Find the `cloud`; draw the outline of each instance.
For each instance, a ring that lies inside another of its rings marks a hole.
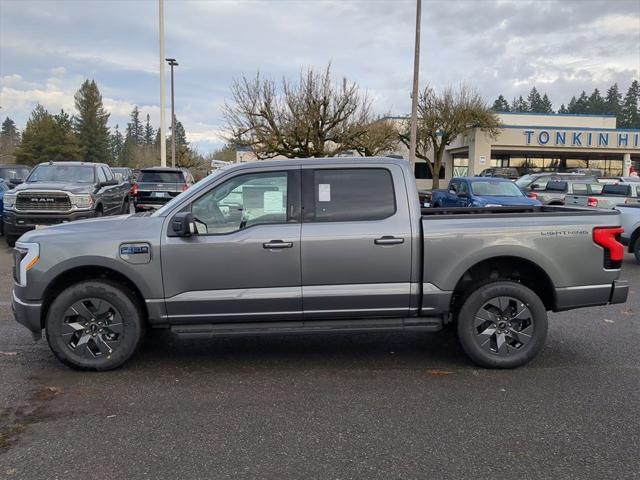
[[[220,108],[230,96],[229,87],[234,77],[259,71],[276,79],[296,77],[302,67],[323,68],[330,60],[335,77],[346,76],[368,91],[378,113],[405,114],[409,109],[413,56],[415,1],[327,1],[293,2],[288,0],[222,1],[165,0],[166,56],[176,57],[180,64],[176,70],[176,110],[190,140],[205,150],[220,144],[224,126]],[[640,3],[636,0],[546,0],[476,0],[444,1],[436,0],[423,3],[421,81],[439,87],[465,81],[475,86],[490,102],[501,93],[508,98],[526,94],[533,85],[548,93],[556,108],[583,90],[604,89],[616,81],[622,90],[640,76]],[[0,100],[4,112],[23,125],[37,100],[53,109],[73,107],[73,95],[84,78],[94,78],[100,86],[106,108],[111,112],[110,124],[123,128],[134,105],[139,105],[157,127],[159,114],[157,1],[129,1],[125,10],[121,1],[81,2],[66,0],[3,3],[0,18]]]

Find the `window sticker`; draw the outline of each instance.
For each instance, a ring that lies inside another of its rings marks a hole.
[[[318,195],[318,201],[321,202],[330,202],[331,200],[331,185],[329,184],[319,184],[318,187],[319,188]]]
[[[263,196],[264,213],[284,213],[283,196],[283,192],[278,190],[276,191],[264,191]]]

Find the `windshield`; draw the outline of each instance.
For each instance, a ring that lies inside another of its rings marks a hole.
[[[166,171],[150,170],[146,171],[141,171],[137,180],[141,183],[185,183],[184,174],[180,171]]]
[[[18,179],[22,180],[26,178],[29,174],[29,169],[24,167],[0,167],[0,177],[7,181],[13,179]]]
[[[182,192],[167,203],[162,207],[154,212],[151,216],[162,216],[172,210],[175,206],[181,202],[186,194],[190,195],[197,190],[201,190],[207,186],[213,178],[218,176],[222,173],[226,171],[226,168],[222,168],[216,170],[193,185],[187,190]]]
[[[525,175],[517,180],[516,180],[515,184],[519,187],[523,188],[529,186],[533,181],[535,177],[532,175]]]
[[[74,165],[39,165],[32,171],[27,180],[27,183],[46,182],[58,182],[81,183],[94,183],[94,169],[92,166]]]
[[[475,195],[482,196],[518,197],[524,196],[520,190],[514,183],[502,181],[502,182],[486,180],[488,181],[476,181],[472,182],[471,187],[472,191]]]

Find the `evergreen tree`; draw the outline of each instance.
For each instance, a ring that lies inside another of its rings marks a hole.
[[[546,93],[545,93],[541,99],[540,110],[541,113],[554,113],[552,104]]]
[[[13,154],[20,142],[20,134],[13,120],[8,117],[6,117],[2,124],[0,132],[0,156],[1,158],[13,156]],[[3,164],[6,160],[0,160]]]
[[[109,148],[110,142],[108,123],[109,115],[104,108],[101,95],[95,80],[85,80],[77,92],[74,97],[76,109],[78,113],[73,119],[73,126],[83,153],[84,160],[88,162],[108,163],[111,159]]]
[[[585,114],[589,113],[589,99],[583,90],[579,97],[575,102],[574,109],[571,113],[580,114]]]
[[[614,83],[607,91],[604,101],[605,105],[605,113],[611,115],[616,115],[617,123],[620,124],[622,120],[621,115],[621,111],[622,95],[619,90],[617,83]]]
[[[521,96],[520,96],[516,99],[515,97],[513,100],[510,109],[510,111],[515,112],[526,112],[530,111],[529,106],[526,100]]]
[[[598,89],[596,87],[593,92],[589,97],[588,102],[588,113],[597,115],[605,113],[605,101],[602,97]]]
[[[124,142],[124,138],[122,134],[119,130],[119,126],[117,123],[116,125],[110,139],[110,151],[112,159],[112,164],[119,165],[121,160],[121,156],[123,148]]]
[[[504,95],[499,95],[499,96],[494,102],[492,108],[493,111],[498,112],[509,112],[510,110],[509,104],[503,96]]]
[[[578,112],[574,111],[576,110],[577,100],[575,96],[573,96],[570,101],[567,108],[567,113],[573,114]]]
[[[144,133],[143,126],[139,118],[139,109],[135,105],[130,115],[130,121],[127,125],[126,139],[131,141],[135,145],[144,145]]]
[[[31,165],[46,161],[57,161],[82,160],[82,151],[77,138],[71,127],[71,119],[63,110],[57,115],[52,115],[38,103],[28,120],[22,136],[22,142],[15,152],[16,160],[20,163]]]
[[[542,98],[537,90],[535,85],[531,90],[527,98],[527,102],[529,106],[529,112],[542,112]]]
[[[150,122],[150,116],[148,113],[146,116],[146,123],[144,129],[144,144],[148,146],[153,145],[155,139],[154,138],[155,131]]]
[[[561,104],[561,106],[557,113],[561,114],[565,114],[569,113],[569,111],[565,106],[564,104]]]
[[[639,109],[640,95],[640,83],[635,79],[630,86],[624,98],[622,105],[622,123],[620,127],[625,128],[636,129],[640,128],[640,113]]]

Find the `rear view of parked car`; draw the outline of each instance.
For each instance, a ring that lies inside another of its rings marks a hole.
[[[484,169],[478,176],[483,177],[491,177],[504,178],[512,180],[517,180],[520,176],[516,168],[497,167],[493,168]]]
[[[529,197],[536,199],[545,205],[565,205],[567,195],[590,195],[595,193],[599,193],[602,189],[602,184],[598,183],[586,183],[581,179],[570,179],[572,180],[550,181],[546,184],[544,189],[537,190],[529,192]]]
[[[136,211],[153,210],[161,207],[169,201],[187,189],[194,183],[193,178],[189,172],[183,169],[177,168],[154,167],[142,169],[139,173],[136,184],[132,187],[132,194]]]
[[[593,193],[567,196],[567,205],[585,206],[593,208],[613,209],[620,205],[640,205],[640,182],[623,184],[602,184],[602,189],[598,192]]]

